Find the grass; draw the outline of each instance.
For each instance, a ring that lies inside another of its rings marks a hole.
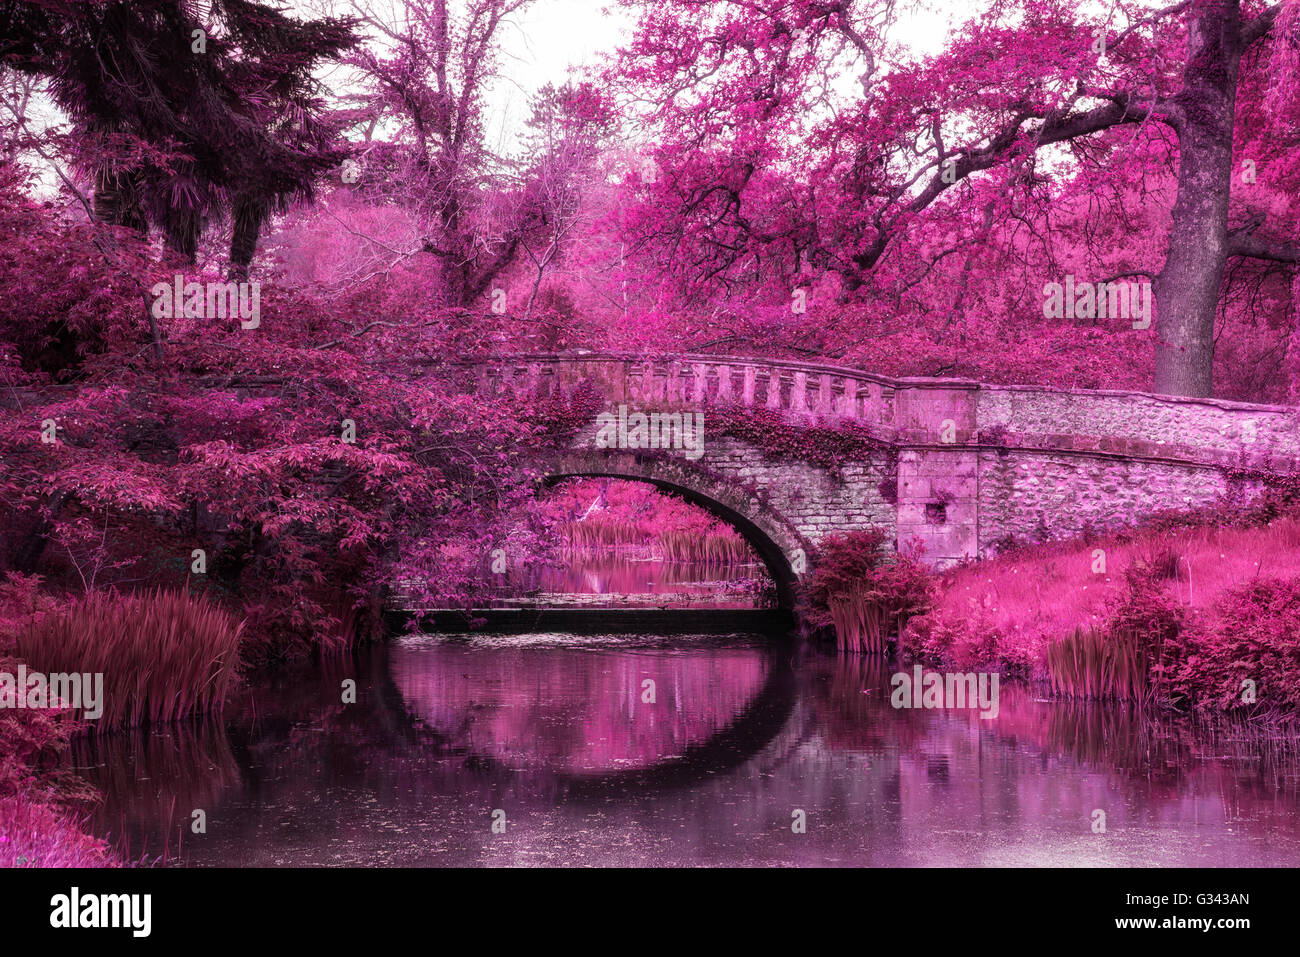
[[[672,562],[707,564],[746,564],[756,561],[756,556],[748,543],[738,534],[727,532],[709,532],[702,534],[692,531],[662,531],[657,538],[665,560]]]
[[[643,531],[635,522],[613,519],[599,519],[595,520],[562,522],[558,530],[566,546],[575,551],[600,551],[611,549],[648,546],[653,537]]]
[[[885,654],[889,615],[880,604],[859,593],[851,593],[846,597],[833,600],[828,605],[839,651],[852,654]]]
[[[946,572],[935,614],[970,630],[997,635],[1001,652],[1038,663],[1035,677],[1050,681],[1049,650],[1060,668],[1060,680],[1086,691],[1088,685],[1070,672],[1091,653],[1100,667],[1095,649],[1088,651],[1089,638],[1078,637],[1081,630],[1104,628],[1108,600],[1118,598],[1125,589],[1125,570],[1142,562],[1185,610],[1212,614],[1214,605],[1228,589],[1259,577],[1300,575],[1300,518],[1284,518],[1262,528],[1207,527],[1138,533],[1130,538],[1036,546]],[[1105,571],[1096,571],[1096,549],[1104,550]],[[1112,681],[1099,672],[1092,683]]]
[[[209,598],[159,590],[138,595],[97,592],[40,617],[18,633],[17,650],[30,670],[45,673],[103,673],[103,715],[91,724],[94,731],[154,722],[165,722],[196,713],[219,713],[234,683],[242,625]]]

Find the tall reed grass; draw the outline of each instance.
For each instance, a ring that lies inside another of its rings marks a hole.
[[[103,715],[92,723],[92,730],[105,731],[119,727],[167,721],[196,713],[220,713],[235,680],[239,642],[244,625],[207,597],[160,590],[136,595],[96,592],[36,620],[18,634],[18,652],[31,670],[43,673],[103,673]]]
[[[847,595],[833,599],[827,604],[839,652],[850,654],[885,654],[890,618],[886,608],[877,601],[860,592],[852,592]]]
[[[615,519],[562,522],[557,529],[568,548],[579,551],[597,551],[620,548],[648,546],[654,537],[645,532],[634,522]]]
[[[653,530],[644,528],[636,522],[616,519],[563,522],[558,529],[565,547],[569,552],[588,553],[632,549],[641,550],[664,561],[701,564],[748,564],[756,561],[756,556],[748,542],[739,534],[728,530],[676,529]]]
[[[665,561],[704,564],[746,564],[754,561],[756,556],[747,542],[738,534],[726,532],[710,532],[702,534],[694,531],[668,531],[659,532],[658,541]]]
[[[1116,699],[1138,703],[1144,703],[1152,691],[1148,683],[1150,664],[1147,654],[1137,636],[1120,633],[1105,634],[1093,627],[1077,627],[1069,636],[1049,643],[1047,647],[1047,666],[1053,692],[1062,696],[1085,699]]]

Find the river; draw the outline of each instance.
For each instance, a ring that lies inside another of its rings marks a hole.
[[[1260,742],[1236,740],[1122,708],[1045,700],[1031,689],[1003,683],[995,719],[964,710],[899,710],[889,704],[891,666],[877,659],[843,659],[763,636],[530,635],[404,636],[352,658],[249,682],[219,720],[80,741],[71,759],[80,774],[104,793],[91,825],[135,857],[193,866],[292,865],[1012,865],[1291,866],[1300,860],[1300,781],[1295,764]],[[356,682],[356,703],[342,703],[346,681]],[[204,833],[193,833],[194,811],[203,811]]]

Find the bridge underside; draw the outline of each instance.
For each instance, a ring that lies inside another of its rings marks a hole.
[[[762,495],[680,457],[643,455],[602,450],[581,450],[569,453],[547,464],[545,482],[552,484],[571,478],[604,477],[644,482],[696,505],[733,527],[749,542],[765,565],[776,587],[779,605],[783,609],[792,609],[795,603],[798,578],[792,563],[803,564],[809,543],[789,522],[762,500]]]

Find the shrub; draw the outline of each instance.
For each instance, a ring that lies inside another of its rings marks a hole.
[[[69,748],[71,737],[85,725],[65,710],[0,709],[0,868],[21,867],[111,866],[117,862],[105,843],[83,833],[67,805],[82,805],[98,796],[78,773],[59,766]],[[12,674],[19,662],[0,655],[0,670]]]
[[[1108,601],[1106,630],[1114,642],[1132,644],[1134,654],[1140,655],[1151,666],[1154,677],[1159,682],[1163,670],[1166,645],[1177,637],[1183,626],[1183,612],[1175,599],[1161,584],[1159,578],[1167,572],[1168,565],[1152,566],[1138,561],[1125,570],[1125,588],[1119,597]]]
[[[1141,556],[1138,560],[1144,564],[1152,577],[1158,580],[1178,580],[1183,577],[1180,556],[1167,544],[1163,542],[1153,542],[1140,552]]]
[[[24,793],[37,786],[37,776],[58,763],[60,756],[68,750],[71,737],[85,726],[67,711],[60,709],[6,709],[0,709],[0,797],[10,797]],[[65,793],[67,777],[52,771],[38,784],[58,798],[69,797]],[[19,662],[13,659],[0,656],[0,671],[13,674]]]
[[[1177,646],[1177,666],[1171,676],[1170,689],[1175,696],[1201,708],[1279,716],[1300,712],[1300,597],[1300,578],[1261,578],[1229,590],[1219,599],[1210,615],[1204,616]],[[1243,701],[1243,681],[1254,681],[1258,701]]]
[[[974,669],[996,670],[1008,676],[1028,677],[1033,675],[1036,662],[1036,645],[1025,641],[1022,635],[1008,637],[989,616],[976,611],[957,619],[948,609],[936,608],[910,620],[900,637],[900,652],[904,658],[962,671]]]
[[[0,650],[12,649],[18,634],[25,625],[55,606],[55,599],[40,589],[41,577],[36,575],[24,575],[10,570],[0,580]]]
[[[220,712],[234,680],[242,625],[211,600],[184,592],[156,592],[127,596],[99,591],[39,619],[18,634],[18,651],[30,669],[44,673],[102,673],[104,677],[103,714],[94,725],[103,729],[172,720],[192,713]]]
[[[883,653],[891,633],[901,634],[910,618],[929,609],[933,595],[932,577],[920,563],[901,554],[888,561],[882,551],[885,535],[880,530],[873,529],[830,537],[817,552],[815,568],[806,586],[806,618],[816,628],[834,628],[839,649],[854,653]]]

